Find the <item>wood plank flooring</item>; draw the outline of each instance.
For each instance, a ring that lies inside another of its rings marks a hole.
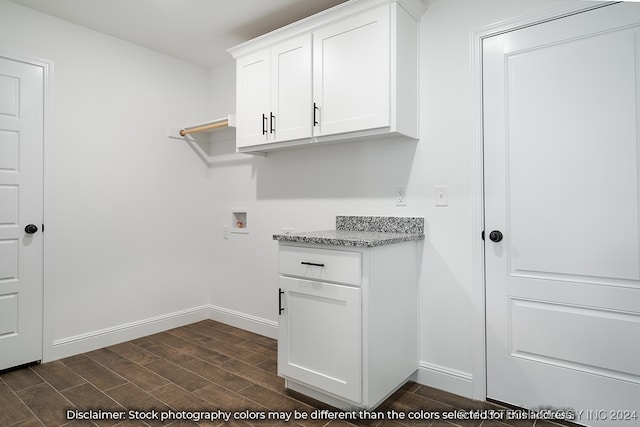
[[[441,427],[467,426],[472,427],[553,427],[558,425],[546,421],[496,420],[451,421],[426,419],[408,420],[407,415],[416,415],[424,418],[427,413],[452,414],[457,410],[487,410],[502,411],[506,408],[491,403],[474,401],[446,392],[411,382],[401,388],[365,419],[345,420],[328,418],[345,413],[284,388],[284,380],[276,375],[276,359],[277,341],[211,320],[207,320],[164,332],[57,361],[0,373],[0,427],[64,426],[218,426],[222,425],[243,426],[309,426],[348,427],[354,425],[372,427],[414,426]],[[289,420],[262,420],[250,419],[260,416],[283,417],[292,416]],[[322,419],[292,419],[296,412],[299,417],[320,414]],[[202,419],[196,423],[193,417],[218,415],[218,420]]]

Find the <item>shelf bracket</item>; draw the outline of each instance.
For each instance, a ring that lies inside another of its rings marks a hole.
[[[213,156],[209,155],[206,151],[200,144],[205,143],[203,144],[235,140],[235,115],[229,115],[225,117],[207,122],[179,128],[175,127],[168,129],[168,138],[177,139],[188,143],[205,164],[211,166],[215,164],[243,161],[251,158],[248,155],[265,155],[262,153],[237,153]],[[203,137],[196,139],[198,133],[202,133]],[[228,131],[223,130],[228,127]],[[218,135],[214,136],[217,131]]]

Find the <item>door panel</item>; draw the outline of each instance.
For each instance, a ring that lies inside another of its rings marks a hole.
[[[0,280],[18,280],[18,258],[19,246],[18,239],[4,239],[0,241]]]
[[[314,129],[314,136],[335,134],[357,130],[378,128],[390,125],[389,99],[390,95],[390,71],[389,6],[383,6],[328,26],[314,32],[313,37],[314,97],[319,107],[319,126]]]
[[[4,75],[0,74],[0,115],[11,116],[15,117],[18,115],[19,95],[19,86],[20,80],[14,76],[10,75]]]
[[[500,242],[485,241],[487,336],[487,396],[526,408],[553,407],[588,411],[609,410],[635,410],[640,419],[640,214],[639,73],[640,4],[618,4],[485,39],[483,47],[484,136],[485,146],[485,230],[501,230],[505,238]],[[590,418],[583,414],[576,422],[591,425],[609,425],[616,421]],[[640,425],[638,418],[628,425]]]
[[[279,280],[283,293],[284,309],[279,320],[279,330],[278,373],[308,386],[314,387],[355,402],[362,402],[362,367],[361,292],[360,288],[285,277],[281,276]]]
[[[306,138],[310,138],[312,133],[312,72],[311,35],[308,34],[271,47],[271,110],[274,114],[275,128],[274,142]]]
[[[0,185],[0,226],[18,225],[18,193],[19,187],[16,185]]]
[[[237,118],[236,141],[237,147],[244,147],[267,142],[268,135],[267,128],[267,122],[270,110],[270,82],[269,51],[268,49],[237,60]]]
[[[530,275],[552,272],[570,281],[575,276],[636,280],[640,279],[640,260],[638,230],[638,165],[636,133],[635,40],[638,30],[634,28],[585,38],[575,39],[506,54],[506,82],[508,129],[507,149],[508,223],[512,246],[518,248],[517,256],[509,256],[512,272],[526,272]],[[562,171],[562,180],[555,173],[539,173],[547,169],[551,171]],[[592,84],[595,80],[607,84]],[[549,244],[540,244],[544,238]],[[571,253],[571,257],[561,255]]]
[[[19,135],[18,132],[6,130],[0,130],[0,171],[18,171],[18,146],[19,148],[18,139]]]
[[[0,57],[0,370],[42,359],[42,327],[43,241],[41,233],[25,234],[24,227],[31,222],[41,228],[43,217],[43,121],[44,71],[42,67]]]
[[[510,323],[509,352],[516,357],[585,372],[636,382],[640,376],[640,350],[633,339],[620,339],[620,337],[640,337],[640,314],[576,305],[554,303],[516,298],[509,298]],[[578,336],[574,337],[573,332],[581,329],[589,332],[590,336],[598,336],[597,340],[582,339]],[[597,347],[607,351],[592,351]]]
[[[11,294],[7,294],[0,296],[0,336],[4,336],[15,335],[18,331],[18,296],[16,292]]]

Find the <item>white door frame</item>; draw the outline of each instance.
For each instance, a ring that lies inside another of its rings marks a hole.
[[[525,16],[504,21],[479,28],[470,34],[470,50],[472,101],[472,181],[471,185],[473,249],[472,298],[473,309],[472,320],[472,399],[485,400],[487,396],[486,342],[485,309],[485,272],[484,243],[481,237],[484,227],[484,172],[483,161],[484,155],[483,132],[482,53],[483,39],[533,25],[613,4],[618,2],[600,2],[577,1]]]
[[[43,293],[43,302],[42,306],[43,314],[42,337],[42,362],[50,360],[49,354],[53,340],[52,313],[51,304],[53,292],[51,279],[53,270],[53,226],[52,216],[53,196],[53,118],[53,62],[43,59],[28,55],[18,54],[0,49],[0,57],[19,62],[41,67],[43,71],[43,194],[43,224],[47,227],[42,229],[43,235],[43,275],[42,279]]]

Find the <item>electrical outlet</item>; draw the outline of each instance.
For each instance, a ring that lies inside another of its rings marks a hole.
[[[406,189],[403,187],[396,187],[395,192],[395,202],[396,206],[406,206],[407,204],[407,200]]]

